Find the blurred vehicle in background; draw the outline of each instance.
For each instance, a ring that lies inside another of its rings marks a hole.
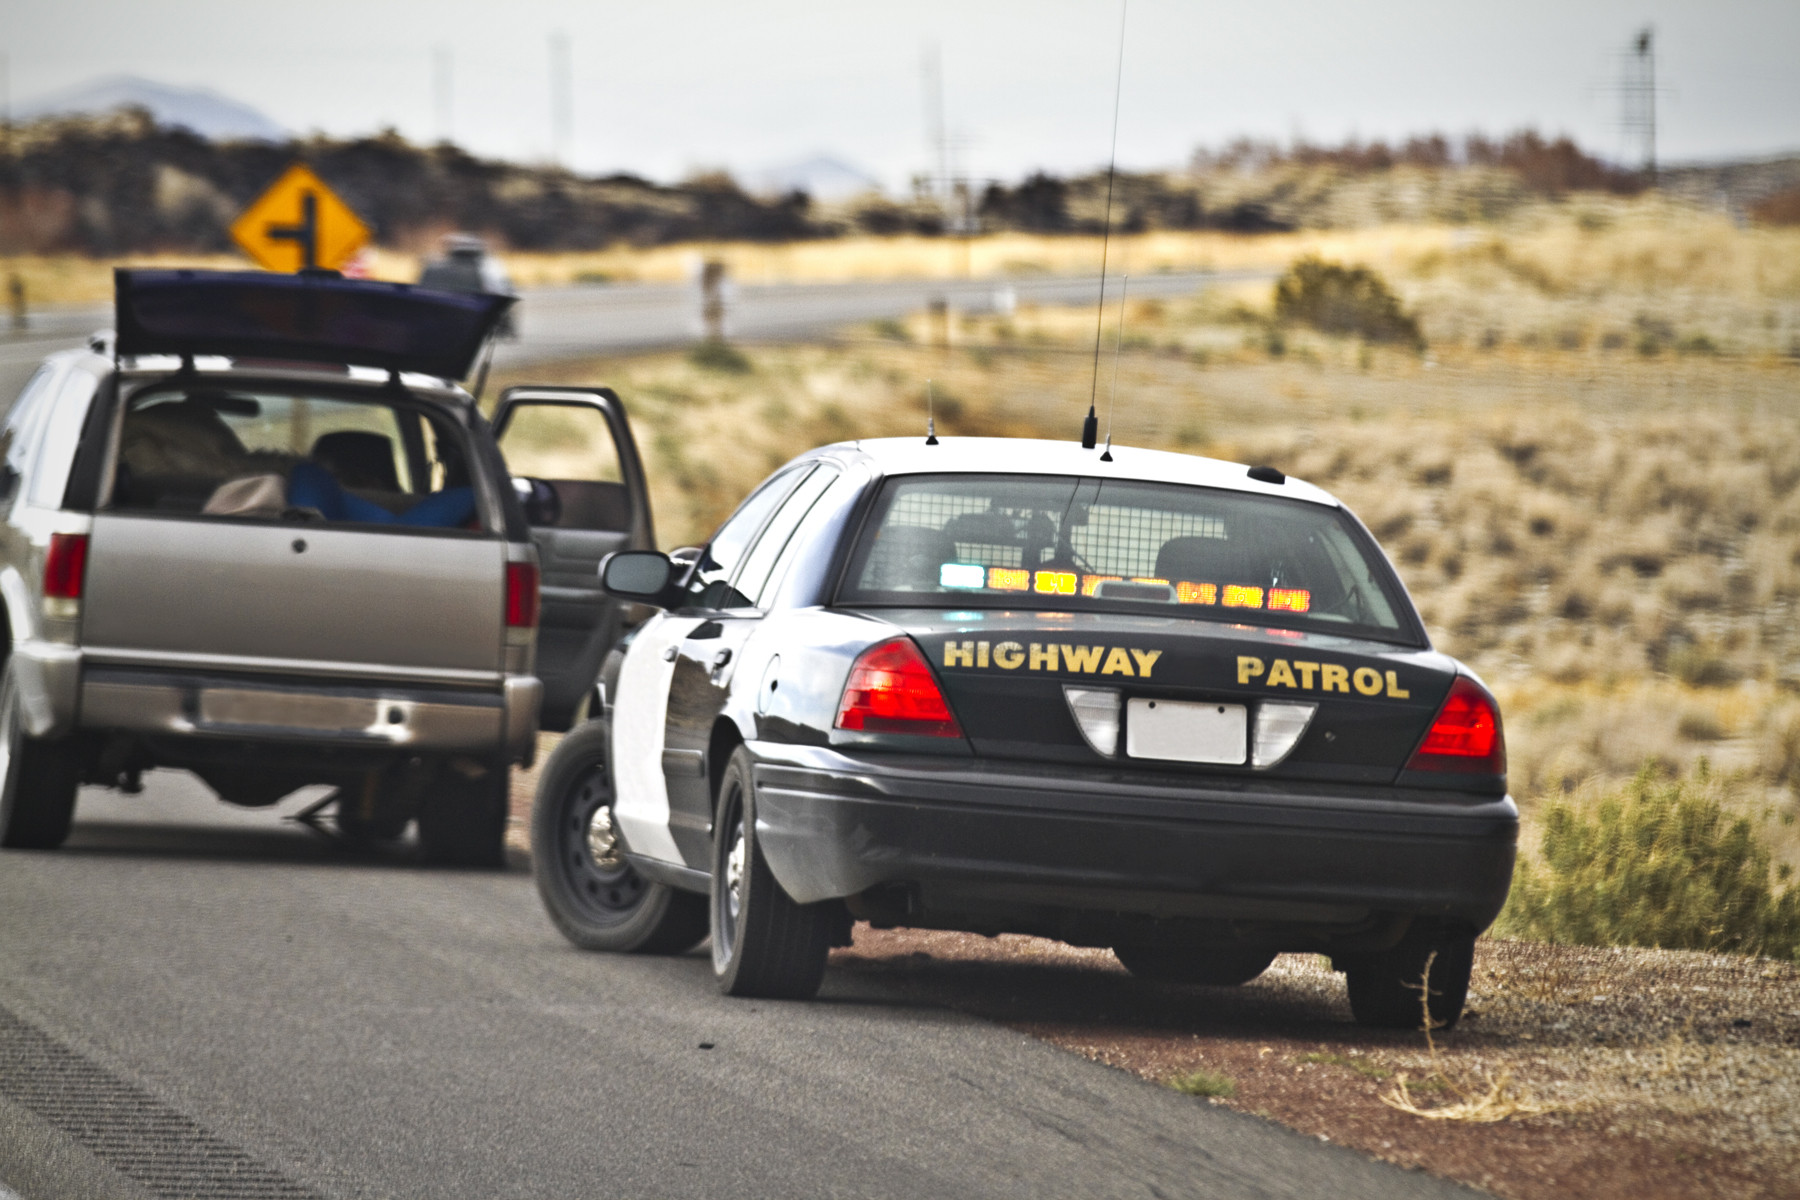
[[[441,244],[442,256],[425,264],[419,280],[419,286],[441,291],[517,296],[516,291],[502,264],[490,255],[482,237],[467,233],[454,233],[445,236]],[[515,319],[510,309],[502,319],[496,331],[501,337],[516,337]]]

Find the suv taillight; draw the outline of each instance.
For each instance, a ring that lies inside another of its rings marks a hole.
[[[538,622],[540,601],[539,574],[537,566],[531,563],[509,562],[506,567],[506,625],[510,628],[535,628]]]
[[[1494,698],[1482,686],[1466,676],[1457,675],[1431,726],[1407,765],[1408,770],[1501,776],[1506,773],[1506,758],[1499,710]]]
[[[45,557],[44,576],[44,594],[47,599],[80,600],[83,592],[89,538],[87,534],[65,533],[52,533]]]
[[[854,662],[841,699],[835,727],[846,730],[959,738],[963,734],[941,691],[929,663],[909,637],[899,636],[866,649]]]

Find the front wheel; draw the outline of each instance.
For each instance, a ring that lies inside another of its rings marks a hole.
[[[1115,957],[1136,977],[1156,981],[1215,986],[1240,986],[1259,976],[1273,963],[1276,951],[1254,948],[1235,948],[1181,949],[1154,946],[1114,946]]]
[[[1387,951],[1343,960],[1349,1001],[1356,1022],[1365,1026],[1398,1029],[1453,1029],[1461,1014],[1472,976],[1474,935],[1449,932],[1432,925],[1416,925],[1398,945]]]
[[[24,728],[16,679],[10,661],[0,679],[0,847],[52,850],[62,844],[69,834],[79,785],[80,765],[72,739],[41,740],[28,737]]]
[[[814,995],[821,984],[828,954],[843,915],[841,903],[831,901],[802,905],[792,900],[781,888],[766,863],[755,834],[755,800],[749,751],[740,746],[731,756],[718,789],[714,822],[711,909],[712,957],[719,989],[729,996],[804,999]]]
[[[613,793],[607,769],[608,729],[601,721],[575,726],[546,761],[535,797],[531,822],[533,869],[538,889],[552,923],[573,944],[585,950],[670,954],[681,953],[698,944],[707,934],[707,901],[704,895],[685,892],[642,878],[627,861],[613,816]]]

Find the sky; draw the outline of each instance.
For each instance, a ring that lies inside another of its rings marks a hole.
[[[897,189],[932,163],[922,65],[932,45],[941,59],[946,122],[966,174],[1012,181],[1036,169],[1070,173],[1107,162],[1121,13],[1119,0],[581,0],[0,0],[0,45],[15,103],[116,72],[213,89],[254,106],[290,130],[352,136],[391,126],[415,141],[450,136],[478,154],[530,162],[558,157],[552,112],[552,38],[567,38],[573,125],[562,158],[584,174],[624,170],[667,181],[714,167],[749,173],[821,153],[839,157]],[[1659,152],[1666,163],[1800,150],[1800,3],[1795,0],[1487,0],[1364,0],[1360,3],[1301,3],[1296,0],[1131,0],[1125,30],[1117,145],[1120,166],[1144,170],[1182,165],[1198,145],[1219,145],[1237,136],[1322,141],[1537,127],[1612,158],[1625,156],[1617,88],[1623,51],[1641,27],[1655,27],[1659,75]],[[452,86],[447,126],[437,84],[446,61]]]

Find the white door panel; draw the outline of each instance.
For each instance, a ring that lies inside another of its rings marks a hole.
[[[702,619],[664,615],[653,618],[634,637],[622,666],[612,714],[611,747],[615,790],[614,815],[630,851],[674,864],[684,861],[669,831],[669,799],[662,764],[668,697],[676,663],[664,653],[680,644]]]

